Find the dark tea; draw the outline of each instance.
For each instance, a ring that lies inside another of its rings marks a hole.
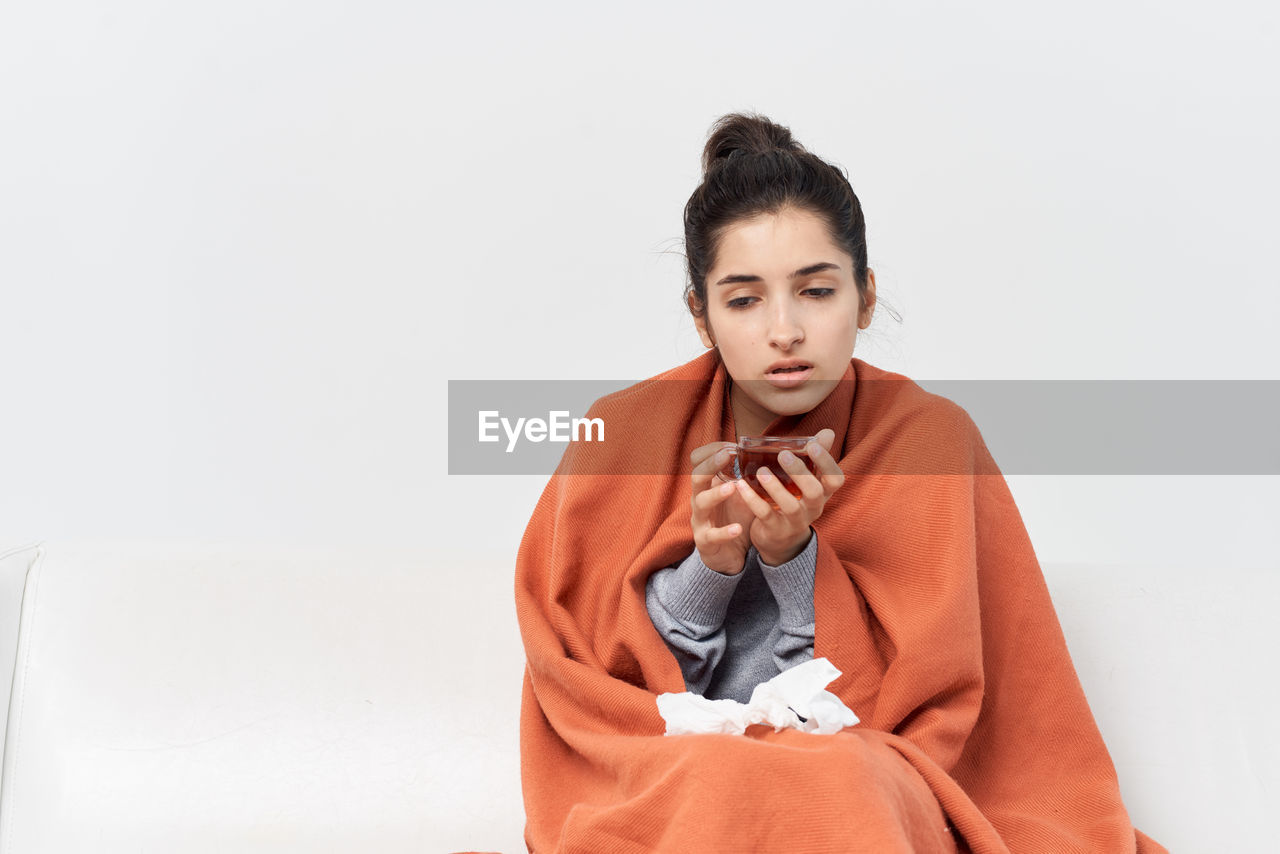
[[[740,437],[737,449],[737,460],[741,476],[756,493],[767,501],[776,510],[778,506],[758,479],[757,472],[763,466],[780,479],[781,485],[791,494],[798,497],[802,494],[799,485],[794,482],[778,460],[778,454],[783,450],[790,450],[811,472],[816,473],[816,464],[804,451],[805,446],[815,437]]]

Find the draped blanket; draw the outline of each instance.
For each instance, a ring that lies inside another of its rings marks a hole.
[[[826,427],[836,431],[832,453],[848,477],[813,525],[818,537],[814,657],[827,657],[843,674],[829,686],[862,721],[831,736],[753,726],[743,735],[665,735],[655,695],[686,690],[679,666],[650,621],[645,605],[645,579],[692,552],[690,453],[710,441],[736,441],[724,363],[712,352],[595,402],[587,416],[604,420],[606,442],[572,442],[536,505],[518,552],[515,597],[526,657],[520,736],[527,844],[533,852],[757,851],[822,852],[1156,852],[1165,850],[1131,826],[1112,765],[1075,673],[1031,543],[1007,486],[967,412],[907,379],[853,358],[843,378],[812,412],[775,420],[768,434],[811,435]]]

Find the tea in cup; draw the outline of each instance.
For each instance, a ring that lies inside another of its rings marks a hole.
[[[742,479],[760,496],[766,500],[774,509],[779,509],[776,503],[758,479],[757,472],[763,466],[776,476],[783,487],[792,495],[800,498],[802,491],[778,460],[779,452],[789,449],[811,472],[816,474],[816,463],[804,450],[808,443],[817,439],[813,436],[801,437],[763,436],[754,437],[741,436],[736,447],[737,467]]]

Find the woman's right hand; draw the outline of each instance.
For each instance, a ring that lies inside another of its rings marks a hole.
[[[713,442],[698,448],[690,454],[693,465],[691,480],[692,527],[696,547],[704,564],[715,571],[734,576],[744,569],[746,555],[751,545],[750,526],[756,516],[738,493],[735,482],[725,478],[722,472],[735,452],[733,443]]]

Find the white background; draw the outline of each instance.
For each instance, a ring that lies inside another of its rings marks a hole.
[[[882,307],[855,355],[918,379],[1280,379],[1278,278],[1280,14],[1273,3],[930,3],[528,4],[308,3],[255,1],[196,5],[152,2],[7,4],[0,32],[0,540],[163,538],[415,546],[438,553],[442,589],[456,560],[490,573],[466,589],[501,599],[507,643],[518,646],[510,584],[518,541],[546,477],[448,477],[444,423],[448,379],[646,378],[702,352],[683,302],[682,207],[699,180],[699,155],[712,121],[729,110],[757,110],[786,125],[807,148],[846,168],[863,205]],[[1042,563],[1154,567],[1182,578],[1243,568],[1280,571],[1280,477],[1013,477],[1009,479]],[[455,593],[442,592],[442,612],[481,607]]]

